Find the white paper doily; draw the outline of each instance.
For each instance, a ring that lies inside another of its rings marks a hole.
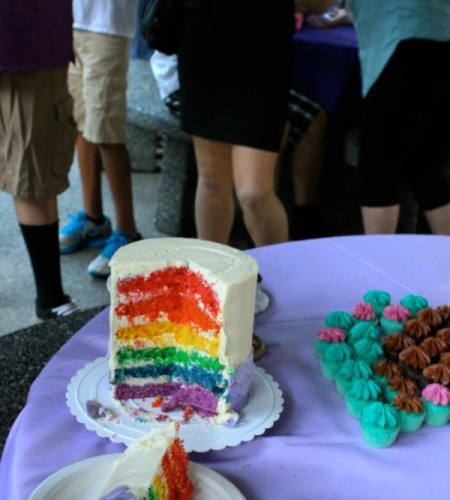
[[[128,401],[125,406],[112,399],[108,373],[108,361],[105,356],[85,365],[71,380],[68,386],[66,396],[69,409],[79,422],[102,437],[107,437],[113,442],[129,444],[137,438],[147,433],[152,428],[166,424],[153,421],[150,423],[141,418],[142,411],[155,413],[160,411],[151,407],[152,398]],[[248,404],[239,412],[239,422],[234,428],[217,425],[198,419],[193,419],[186,423],[181,423],[179,436],[183,439],[186,451],[203,452],[222,449],[228,446],[236,446],[245,441],[250,441],[256,436],[261,435],[277,421],[283,409],[284,400],[278,384],[261,367],[254,367]],[[112,410],[116,416],[112,417],[91,418],[87,411],[87,401],[97,400],[104,408]],[[169,414],[172,419],[181,421],[181,412],[174,411]]]
[[[89,498],[98,498],[100,488],[98,478],[103,477],[109,470],[113,462],[121,454],[111,454],[90,458],[70,465],[54,473],[37,487],[28,500],[77,500]],[[190,461],[189,466],[189,474],[195,488],[193,500],[245,500],[244,497],[234,485],[221,475],[210,469]]]

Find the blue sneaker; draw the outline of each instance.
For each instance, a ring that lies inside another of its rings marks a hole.
[[[59,231],[59,239],[60,253],[65,254],[69,254],[87,248],[102,248],[106,243],[108,238],[112,232],[110,219],[105,216],[103,224],[97,224],[89,220],[85,211],[81,210],[77,214],[69,215],[69,222]]]
[[[143,238],[140,234],[135,240],[127,232],[120,230],[114,230],[110,237],[108,239],[105,246],[100,254],[96,258],[92,260],[88,267],[87,272],[92,276],[105,279],[109,277],[110,273],[109,262],[116,251],[121,247]]]

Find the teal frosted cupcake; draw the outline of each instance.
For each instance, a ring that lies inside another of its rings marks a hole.
[[[350,330],[347,336],[347,342],[352,346],[357,342],[362,339],[367,339],[377,341],[380,339],[380,334],[379,330],[373,323],[362,321],[353,326]]]
[[[316,356],[320,358],[325,350],[329,347],[331,343],[336,343],[345,341],[346,337],[345,333],[342,329],[335,327],[330,328],[322,329],[317,334],[315,341],[315,352]]]
[[[365,362],[360,360],[348,359],[340,367],[336,375],[336,388],[339,395],[344,396],[353,385],[355,380],[360,379],[367,380],[371,377],[372,371],[369,365]]]
[[[347,312],[343,311],[333,311],[327,315],[325,319],[325,325],[327,328],[336,327],[340,328],[348,333],[352,327],[356,324],[357,320],[354,316]]]
[[[354,382],[352,386],[345,395],[346,407],[350,416],[356,419],[360,418],[362,409],[367,405],[378,401],[382,394],[381,388],[376,382],[371,379],[366,380],[362,379],[354,380]]]
[[[324,351],[320,361],[321,370],[322,374],[326,379],[334,381],[338,370],[346,360],[351,358],[352,354],[352,350],[350,346],[342,341],[338,343],[333,343]]]
[[[422,399],[424,402],[426,413],[425,422],[430,425],[437,426],[448,424],[450,417],[450,390],[446,387],[438,383],[432,383],[425,387],[422,392]]]
[[[405,307],[410,311],[410,318],[414,318],[418,312],[422,309],[427,308],[429,304],[426,298],[421,296],[412,294],[408,294],[400,300],[399,304]]]
[[[375,313],[378,317],[381,316],[383,309],[390,304],[391,300],[390,294],[384,291],[378,290],[370,290],[364,295],[363,300],[369,303],[373,306]]]
[[[398,415],[401,432],[413,432],[419,429],[422,425],[425,419],[426,413],[423,402],[418,396],[409,396],[405,394],[399,394],[393,401],[393,405],[398,411]]]
[[[399,304],[395,305],[389,305],[384,308],[382,312],[380,319],[380,323],[383,330],[388,335],[401,332],[404,324],[410,319],[410,311],[405,307]]]
[[[379,448],[385,448],[394,444],[400,432],[400,425],[397,410],[392,405],[375,402],[364,407],[361,414],[361,423],[362,435],[365,442],[371,446]]]
[[[370,366],[385,358],[382,346],[378,340],[373,340],[366,338],[362,338],[364,339],[359,340],[353,345],[354,355],[355,358],[367,362]]]

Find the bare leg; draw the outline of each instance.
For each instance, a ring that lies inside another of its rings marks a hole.
[[[58,217],[57,210],[57,198],[56,197],[49,197],[38,200],[32,200],[14,197],[14,205],[19,223],[30,226],[50,225],[56,222]]]
[[[115,209],[116,221],[117,229],[125,231],[135,239],[138,235],[134,217],[130,161],[128,151],[125,144],[102,144],[98,146],[108,181]]]
[[[236,193],[244,214],[244,222],[255,245],[260,246],[284,242],[288,240],[288,221],[286,211],[275,190],[275,172],[279,153],[273,153],[252,148],[234,145],[232,149],[233,170],[235,182]]]
[[[362,207],[361,210],[365,234],[396,234],[400,211],[400,204],[396,205],[381,207]]]
[[[300,141],[293,151],[291,167],[294,191],[294,198],[296,206],[307,205],[316,205],[318,201],[319,182],[324,150],[327,127],[327,116],[325,111],[320,111],[310,125]]]
[[[77,156],[81,180],[83,201],[83,207],[88,216],[96,220],[100,220],[103,215],[103,210],[101,184],[101,159],[97,145],[85,139],[79,131],[77,138],[76,144]]]
[[[193,137],[198,173],[198,179],[195,203],[195,213],[197,236],[202,239],[228,244],[230,235],[234,220],[233,182],[231,163],[231,145],[198,137]]]
[[[450,203],[443,206],[432,210],[425,211],[425,216],[432,232],[434,234],[450,235]]]

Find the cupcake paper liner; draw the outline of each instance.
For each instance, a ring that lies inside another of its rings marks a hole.
[[[412,412],[408,413],[403,410],[398,412],[400,427],[400,431],[405,432],[413,432],[417,430],[421,427],[424,422],[426,416],[426,412],[424,411],[417,413]]]
[[[399,432],[399,428],[391,429],[382,429],[366,428],[362,427],[362,435],[364,440],[368,445],[379,448],[384,448],[389,447],[394,444],[398,436]]]
[[[450,405],[444,406],[436,405],[427,401],[424,403],[426,411],[425,422],[430,425],[437,426],[445,425],[449,422],[450,418]]]

